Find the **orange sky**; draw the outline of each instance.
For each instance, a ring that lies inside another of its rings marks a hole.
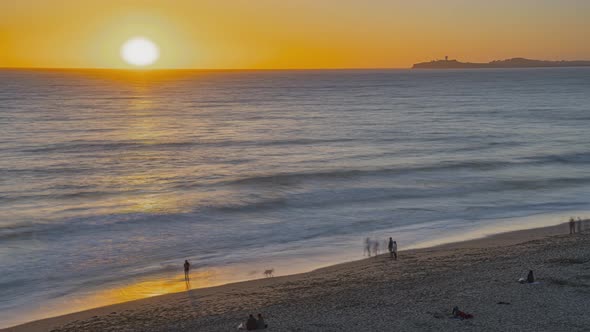
[[[486,61],[520,56],[541,59],[590,59],[590,1],[582,0],[502,0],[488,1],[466,0],[418,0],[412,1],[390,0],[173,0],[17,0],[0,0],[0,67],[52,67],[129,68],[119,57],[119,48],[124,41],[135,36],[144,36],[156,42],[161,49],[161,59],[151,68],[358,68],[409,67],[412,63],[440,58],[445,55],[467,61]]]

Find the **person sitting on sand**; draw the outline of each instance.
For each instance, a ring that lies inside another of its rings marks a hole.
[[[257,321],[252,314],[250,314],[248,319],[246,323],[246,330],[256,330],[257,328]]]
[[[530,270],[527,276],[527,283],[534,283],[535,281],[534,277],[533,272],[534,271]]]
[[[261,314],[259,312],[257,322],[257,329],[266,329],[268,326],[265,322]]]

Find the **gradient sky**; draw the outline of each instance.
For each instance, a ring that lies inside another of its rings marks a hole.
[[[153,40],[159,45],[163,56],[152,68],[359,68],[408,67],[414,63],[448,56],[467,61],[486,61],[515,57],[558,60],[590,59],[590,0],[499,0],[489,1],[467,0],[292,0],[159,0],[0,0],[0,67],[62,67],[129,68],[119,57],[119,48],[124,41],[135,36],[144,36]]]

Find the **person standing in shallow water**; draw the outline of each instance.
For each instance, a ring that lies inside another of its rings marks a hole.
[[[190,279],[189,274],[190,268],[190,264],[187,259],[186,261],[185,259],[184,266],[184,272],[185,280],[188,281]]]

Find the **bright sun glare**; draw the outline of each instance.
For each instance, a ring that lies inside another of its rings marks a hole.
[[[158,60],[159,56],[159,49],[157,45],[149,39],[142,37],[137,37],[129,40],[124,43],[121,48],[121,55],[124,60],[129,64],[141,67],[150,65],[154,63]]]

